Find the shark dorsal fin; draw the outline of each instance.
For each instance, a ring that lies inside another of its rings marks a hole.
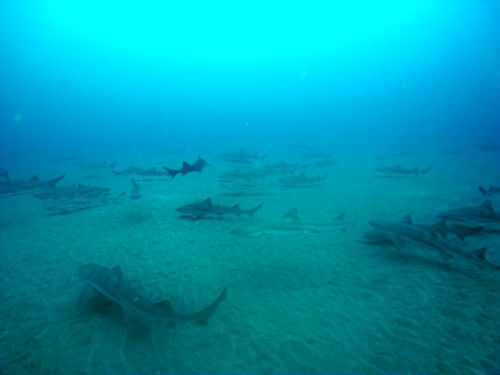
[[[208,205],[212,205],[212,203],[211,198],[209,198],[205,199],[202,203]]]
[[[189,167],[190,165],[185,161],[183,161],[183,168]]]
[[[157,303],[156,304],[163,312],[168,313],[172,313],[173,310],[172,307],[170,300],[164,300]]]
[[[122,278],[122,274],[121,267],[119,265],[115,265],[112,269],[112,273],[118,277],[118,278]]]
[[[491,200],[487,200],[483,202],[480,207],[486,209],[493,211],[492,202]]]
[[[297,208],[292,208],[282,217],[284,218],[291,219],[296,221],[300,220],[299,215],[298,217],[298,212]]]
[[[413,224],[413,223],[412,219],[411,214],[409,214],[405,216],[401,221],[401,223],[408,224]]]
[[[39,175],[37,174],[38,175],[34,175],[31,179],[31,181],[39,181]]]
[[[236,204],[232,206],[232,210],[233,208],[235,210],[240,208],[239,205],[240,204]]]
[[[344,220],[345,216],[345,211],[344,211],[336,217],[335,220]]]
[[[474,255],[478,257],[478,258],[482,260],[486,260],[485,256],[486,254],[487,249],[485,248],[480,248],[473,251]]]

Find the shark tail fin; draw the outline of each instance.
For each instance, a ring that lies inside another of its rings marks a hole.
[[[31,181],[39,181],[39,175],[37,174],[38,175],[34,175],[31,179]]]
[[[48,183],[50,186],[54,186],[61,180],[65,177],[64,173],[63,175],[57,177],[53,179],[48,181]]]
[[[215,312],[220,302],[226,300],[227,296],[227,286],[222,292],[216,299],[214,302],[213,302],[203,310],[198,313],[199,316],[200,317],[196,319],[196,323],[200,325],[206,325],[208,321],[208,320]]]
[[[2,177],[6,179],[9,179],[9,175],[7,170],[4,171],[0,173],[0,177]]]
[[[487,192],[485,188],[480,185],[479,187],[478,185],[478,190],[485,196],[487,196]]]
[[[249,216],[253,216],[259,209],[263,207],[263,203],[260,203],[259,205],[252,209],[247,211],[247,212]]]
[[[345,211],[344,211],[336,217],[335,220],[344,220],[345,218]]]
[[[135,188],[139,188],[139,186],[137,182],[136,182],[134,178],[131,178],[131,181],[133,185]]]
[[[173,179],[178,173],[180,173],[180,171],[173,169],[167,168],[169,167],[164,167],[164,168],[169,174]]]

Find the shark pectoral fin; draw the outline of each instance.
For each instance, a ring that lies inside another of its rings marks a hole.
[[[403,240],[398,237],[392,236],[390,238],[395,248],[399,251],[401,251],[405,244]]]
[[[79,297],[78,306],[79,309],[83,308],[84,305],[87,304],[90,299],[96,295],[96,293],[94,289],[90,286],[89,285],[85,285],[85,286],[81,292]]]
[[[439,253],[443,261],[447,261],[453,256],[449,254],[442,250],[440,250]]]
[[[473,253],[476,256],[480,259],[486,261],[486,254],[487,248],[481,248],[474,250]]]

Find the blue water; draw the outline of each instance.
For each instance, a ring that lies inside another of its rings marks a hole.
[[[481,194],[477,186],[500,187],[500,7],[497,1],[361,2],[339,5],[320,2],[272,3],[133,3],[49,0],[36,3],[5,2],[0,5],[0,294],[0,372],[7,374],[267,373],[466,374],[498,373],[500,348],[500,272],[457,255],[446,261],[422,243],[383,247],[371,246],[361,241],[375,219],[396,223],[409,213],[416,224],[436,224],[439,212],[491,202],[493,212],[500,211],[499,193]],[[227,285],[229,294],[206,324],[149,322],[133,323],[114,308],[82,308],[79,302],[84,283],[76,269],[87,262],[111,268],[120,264],[124,279],[153,302],[170,298],[174,308],[187,313],[205,307]],[[466,219],[462,224],[484,227],[482,233],[461,240],[452,234],[439,239],[467,254],[485,246],[489,263],[500,265],[499,219],[486,222]],[[230,212],[182,218],[176,208],[209,199]],[[201,171],[171,177],[166,170],[195,162],[199,155],[210,164]],[[253,215],[233,213],[233,205],[247,210],[264,203]],[[378,167],[405,167],[406,173],[379,173]],[[139,184],[141,196],[131,199],[131,177]],[[282,218],[293,207],[301,219]],[[63,174],[65,178],[53,185],[43,183]]]

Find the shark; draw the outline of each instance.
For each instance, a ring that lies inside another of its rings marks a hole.
[[[220,175],[219,178],[220,181],[229,181],[237,179],[249,181],[256,179],[262,179],[272,174],[270,171],[263,168],[259,169],[255,169],[246,171],[242,171],[239,169],[235,169],[234,171],[225,173]]]
[[[139,185],[133,178],[131,179],[132,185],[132,189],[130,193],[130,197],[132,200],[136,200],[141,198],[140,186]]]
[[[480,248],[470,252],[463,249],[446,240],[443,236],[439,235],[420,225],[415,225],[412,220],[411,215],[407,215],[401,222],[392,222],[384,220],[374,220],[368,221],[375,231],[367,232],[363,238],[365,243],[386,246],[393,246],[400,250],[405,245],[409,243],[435,251],[446,261],[453,257],[457,257],[480,266],[500,271],[500,266],[489,262],[486,257],[487,248]]]
[[[286,177],[278,179],[278,183],[286,187],[290,187],[294,188],[299,187],[312,187],[324,182],[327,178],[328,174],[317,176],[308,176],[304,173],[294,176]]]
[[[14,180],[10,178],[6,170],[0,180],[0,194],[16,194],[21,192],[43,188],[48,188],[55,187],[58,182],[63,179],[65,175],[62,175],[53,179],[46,181],[41,181],[38,175],[33,176],[31,179],[25,180]]]
[[[193,172],[197,172],[201,173],[202,171],[205,167],[209,166],[207,162],[199,155],[197,160],[194,163],[190,164],[185,161],[183,161],[183,163],[182,168],[178,169],[172,169],[167,167],[163,167],[171,177],[174,178],[177,174],[181,174],[183,176],[189,173]]]
[[[500,193],[500,186],[496,186],[490,185],[488,190],[486,190],[483,186],[479,186],[478,189],[483,195],[483,196],[487,197],[495,195]]]
[[[309,151],[303,155],[304,158],[315,159],[329,159],[332,155],[333,154],[325,152],[319,151]]]
[[[460,240],[464,241],[466,237],[474,235],[481,233],[486,232],[484,226],[470,226],[462,224],[456,223],[448,223],[444,220],[442,220],[437,223],[430,225],[424,225],[423,227],[431,231],[431,232],[438,233],[446,237],[448,234],[452,234],[459,238]]]
[[[214,216],[219,218],[227,214],[238,216],[245,214],[252,216],[264,205],[262,203],[252,209],[246,210],[242,210],[238,204],[231,206],[225,206],[212,203],[211,199],[208,198],[203,201],[189,204],[179,207],[176,209],[178,213],[184,214],[180,217],[185,218],[189,218],[193,220],[197,220],[202,219],[208,217],[214,217]]]
[[[96,197],[72,199],[64,200],[62,204],[50,206],[46,207],[49,216],[64,215],[68,215],[73,213],[91,209],[101,207],[108,205],[117,204],[121,203],[124,196],[126,192],[122,192],[121,194],[113,196],[105,195]]]
[[[493,207],[491,200],[487,200],[478,206],[466,207],[456,209],[442,212],[437,216],[442,219],[452,221],[467,221],[490,222],[500,222],[500,213],[496,212]]]
[[[270,164],[266,164],[263,168],[275,174],[292,174],[298,169],[306,168],[309,166],[305,164],[293,163],[288,163],[283,160],[282,160],[278,163]]]
[[[75,166],[79,166],[80,168],[89,170],[102,169],[112,169],[116,166],[117,162],[112,162],[102,161],[104,162],[93,161],[85,162],[81,161],[77,161],[74,164]]]
[[[257,160],[261,160],[265,159],[265,156],[260,155],[257,153],[248,153],[242,150],[230,153],[221,153],[216,156],[223,161],[230,163],[243,164],[253,164],[253,162]]]
[[[418,174],[424,175],[428,173],[431,169],[431,167],[425,168],[426,169],[412,168],[414,169],[409,168],[405,168],[398,164],[399,165],[393,166],[389,166],[376,168],[377,172],[389,175],[399,174],[400,175],[411,175],[409,174],[420,175]]]
[[[131,174],[142,176],[166,176],[169,174],[168,173],[164,171],[158,170],[154,167],[147,169],[143,169],[145,168],[131,166],[131,167],[119,171],[117,170],[113,170],[112,173],[118,176],[125,175],[133,175]]]
[[[329,167],[337,164],[337,161],[334,159],[329,159],[325,158],[325,159],[317,161],[314,165],[316,167],[322,168],[325,167]]]
[[[88,185],[77,184],[77,185],[68,186],[66,187],[50,186],[40,189],[33,193],[33,196],[42,200],[52,199],[56,200],[63,199],[72,199],[91,198],[104,197],[109,193],[111,189],[106,187],[99,187]]]
[[[291,208],[282,216],[280,220],[269,222],[252,223],[241,227],[233,231],[233,234],[238,235],[254,237],[265,235],[282,236],[286,235],[318,233],[327,232],[340,231],[345,232],[348,228],[353,226],[356,223],[345,219],[345,212],[343,212],[337,216],[334,220],[328,221],[304,221],[299,217],[297,208]]]
[[[203,325],[207,324],[208,319],[214,314],[220,303],[226,299],[227,295],[227,286],[214,301],[204,308],[196,312],[184,314],[175,311],[172,307],[170,300],[166,300],[156,303],[154,303],[140,293],[123,277],[121,269],[119,265],[109,268],[97,264],[89,263],[79,266],[78,271],[79,276],[84,281],[86,286],[82,292],[79,305],[82,306],[85,300],[91,293],[96,292],[100,296],[120,307],[123,311],[141,319],[149,321],[166,323],[179,322],[192,322]]]

